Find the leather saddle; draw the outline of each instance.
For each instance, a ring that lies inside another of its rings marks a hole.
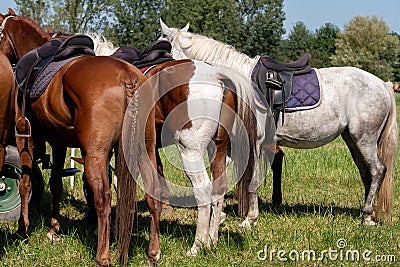
[[[19,87],[19,89],[28,94],[40,73],[52,62],[58,62],[70,58],[83,55],[95,56],[93,40],[89,36],[83,35],[75,35],[66,39],[60,38],[51,39],[42,46],[27,53],[18,62],[16,68],[16,81]]]
[[[279,112],[285,108],[285,103],[291,95],[292,89],[292,81],[294,75],[300,75],[310,73],[311,69],[309,62],[311,58],[311,54],[305,54],[296,61],[288,63],[280,62],[268,56],[260,57],[253,70],[251,77],[252,81],[260,88],[269,103],[275,114],[277,119]]]
[[[138,68],[143,68],[162,63],[168,61],[172,61],[173,59],[171,53],[172,48],[171,43],[165,40],[157,40],[149,45],[142,51],[135,47],[131,46],[123,46],[118,49],[111,56],[122,59],[132,64]]]

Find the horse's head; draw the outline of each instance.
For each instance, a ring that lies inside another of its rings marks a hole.
[[[38,47],[42,45],[51,38],[51,35],[43,29],[31,19],[26,17],[21,16],[17,16],[13,10],[10,8],[7,15],[0,14],[0,20],[1,24],[0,29],[0,51],[4,53],[9,59],[11,63],[15,63],[25,54],[31,50]]]
[[[0,13],[0,24],[1,22],[0,29],[0,51],[4,53],[9,59],[12,58],[13,53],[11,41],[8,37],[6,30],[5,31],[6,24],[9,24],[10,22],[16,15],[13,9],[9,8],[8,13],[4,15]]]
[[[187,59],[190,57],[185,53],[185,49],[186,49],[191,46],[192,42],[192,41],[189,35],[190,33],[188,32],[189,26],[189,22],[184,28],[180,29],[174,28],[170,28],[163,22],[161,18],[160,17],[161,31],[161,36],[158,38],[161,40],[166,40],[170,42],[171,42],[172,48],[171,52],[174,59]]]

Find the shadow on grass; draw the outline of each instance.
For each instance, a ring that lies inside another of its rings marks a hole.
[[[279,216],[283,215],[300,217],[304,216],[313,215],[317,214],[322,216],[331,215],[344,215],[349,216],[353,219],[357,219],[362,217],[362,213],[361,208],[354,208],[350,207],[336,206],[333,204],[312,204],[314,203],[306,204],[290,204],[284,203],[280,206],[276,206],[271,203],[259,198],[259,209],[260,213],[264,212],[268,214]],[[234,216],[238,216],[238,208],[236,203],[233,203],[226,206],[224,210],[228,215]],[[233,194],[228,194],[226,198],[227,202],[235,202]]]

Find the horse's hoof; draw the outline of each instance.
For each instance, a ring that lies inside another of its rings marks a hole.
[[[372,227],[376,225],[376,222],[369,217],[365,218],[363,223],[364,223],[365,226],[369,226]]]
[[[148,259],[147,266],[151,267],[155,266],[153,267],[157,266],[157,263],[161,257],[161,250],[158,250],[158,251],[155,256],[152,257]]]
[[[47,233],[46,238],[51,241],[54,242],[59,242],[61,240],[55,233],[50,231],[50,232]]]
[[[145,266],[149,267],[153,267],[157,266],[157,262],[152,261],[154,260],[148,259],[147,265]]]
[[[174,208],[170,205],[166,203],[162,203],[162,213],[165,214],[171,214],[174,210]]]
[[[243,222],[239,224],[238,228],[241,230],[246,230],[251,228],[257,224],[257,220],[251,220],[247,218],[243,221]]]
[[[161,250],[159,249],[157,250],[155,250],[149,253],[149,261],[151,261],[155,263],[157,263],[161,257]]]
[[[109,259],[106,259],[102,260],[99,261],[99,259],[96,264],[96,267],[103,267],[110,266],[110,261]]]
[[[220,225],[223,224],[223,223],[226,219],[227,216],[225,212],[222,211],[220,217],[220,224],[219,222]]]
[[[188,251],[187,251],[186,255],[192,257],[198,256],[197,255],[200,249],[196,246],[194,246]]]

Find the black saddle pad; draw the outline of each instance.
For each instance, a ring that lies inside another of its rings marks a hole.
[[[95,56],[93,40],[89,36],[83,35],[75,35],[66,39],[58,38],[53,39],[47,42],[42,46],[27,53],[17,62],[15,77],[16,75],[16,81],[21,91],[26,91],[36,99],[38,96],[38,91],[43,92],[42,87],[39,91],[36,87],[33,96],[31,91],[37,79],[50,63],[55,62],[59,62],[61,64],[53,64],[52,71],[50,71],[45,73],[48,79],[48,82],[42,84],[42,86],[47,86],[50,81],[52,76],[48,77],[50,74],[55,75],[54,69],[60,69],[65,64],[69,61],[68,59],[84,55]]]
[[[173,60],[171,53],[172,46],[170,42],[163,40],[157,40],[149,45],[142,51],[135,47],[131,46],[123,46],[117,49],[111,56],[122,59],[130,63],[139,68],[145,68],[154,65]]]

